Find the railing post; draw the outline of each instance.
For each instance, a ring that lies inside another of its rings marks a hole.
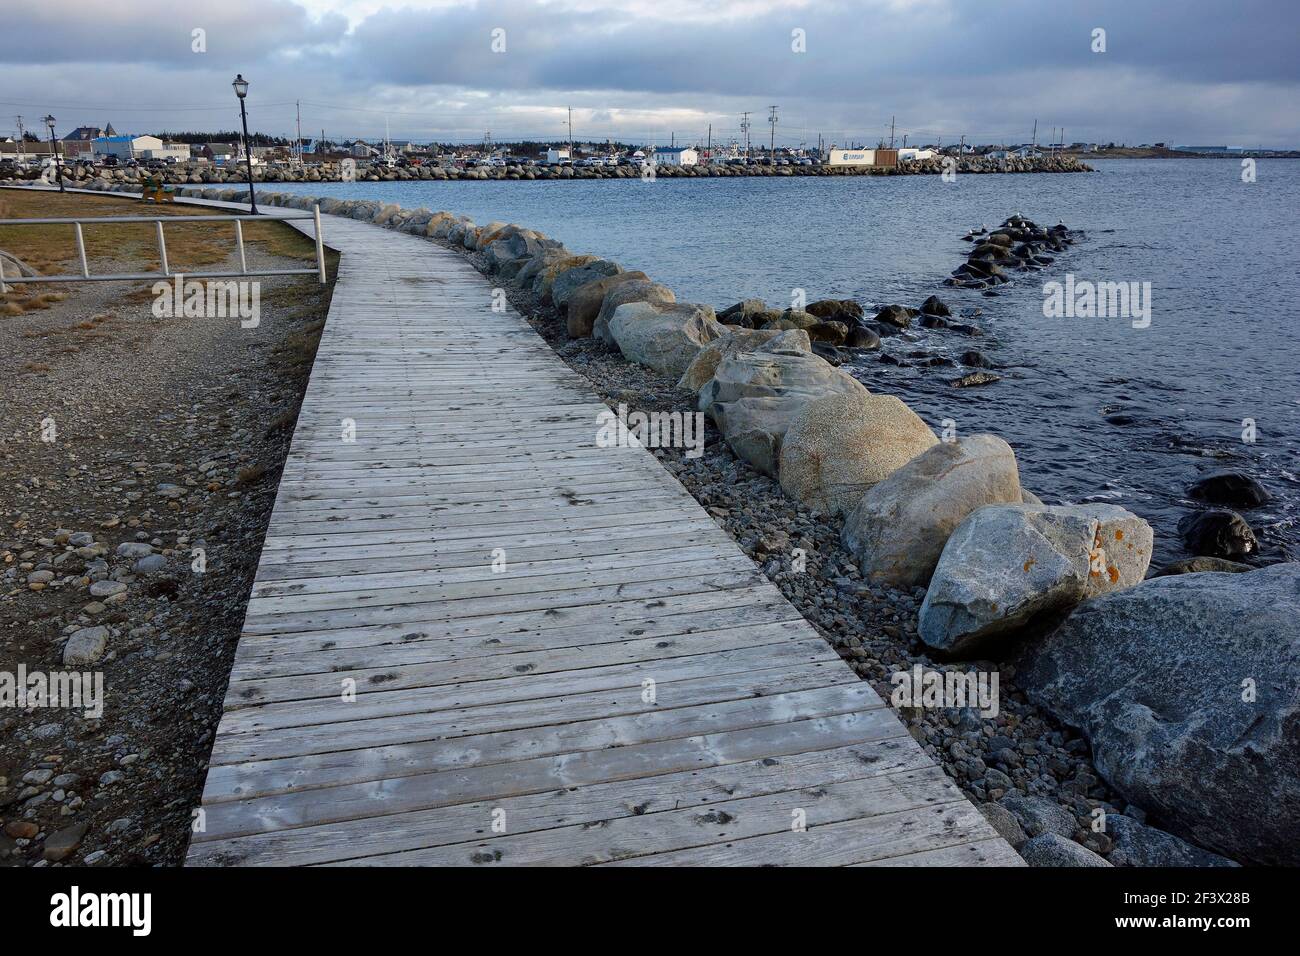
[[[242,221],[237,218],[234,221],[236,233],[236,237],[241,269],[241,273],[247,274],[247,266],[243,234],[242,229]]]
[[[162,223],[161,219],[156,220],[157,234],[161,271],[164,276],[170,276],[170,272]]]
[[[319,279],[321,284],[325,284],[327,280],[322,233],[322,228],[319,204],[314,204],[313,211]]]
[[[8,288],[3,280],[4,280],[4,258],[0,256],[0,295],[7,294]]]
[[[81,222],[77,221],[74,225],[77,245],[81,266],[83,276],[88,278],[90,275],[84,241],[83,231]]]

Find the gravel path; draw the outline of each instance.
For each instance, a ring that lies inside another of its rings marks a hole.
[[[101,283],[61,287],[71,295],[51,308],[0,320],[0,673],[71,670],[102,672],[106,706],[99,720],[63,707],[0,711],[0,865],[170,865],[183,859],[254,571],[331,288],[304,277],[262,278],[260,326],[244,329],[237,318],[154,318],[148,287]],[[302,267],[302,262],[265,255],[250,245],[250,267]],[[74,667],[63,658],[80,647],[100,659]]]

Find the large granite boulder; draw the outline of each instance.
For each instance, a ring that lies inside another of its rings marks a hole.
[[[1060,629],[1026,652],[1017,663],[1017,682],[1033,700],[1084,733],[1091,743],[1096,768],[1115,789],[1149,813],[1163,829],[1242,863],[1300,865],[1300,563],[1291,562],[1240,574],[1204,573],[1157,578],[1078,607]]]
[[[804,397],[789,396],[785,397],[748,397],[714,406],[714,419],[733,453],[767,476],[777,478],[782,441],[791,421],[808,404]]]
[[[532,280],[532,291],[542,299],[543,303],[549,303],[554,282],[559,275],[574,268],[598,261],[599,256],[585,255],[570,255],[556,258],[541,267]]]
[[[536,255],[530,258],[515,275],[513,281],[520,288],[531,289],[538,277],[544,270],[565,260],[573,258],[573,254],[561,245],[554,247],[545,247]]]
[[[556,276],[551,287],[551,300],[556,307],[565,310],[570,298],[578,289],[595,280],[620,274],[624,271],[618,264],[607,260],[599,259],[581,266],[560,271]]]
[[[619,284],[607,292],[598,315],[592,327],[592,337],[609,345],[616,345],[609,328],[609,323],[619,306],[636,302],[643,302],[654,305],[671,305],[676,301],[674,292],[667,287],[647,279]]]
[[[644,272],[635,271],[616,273],[591,280],[582,285],[566,296],[566,333],[571,338],[581,338],[591,336],[594,324],[601,310],[606,294],[615,287],[629,281],[647,281],[648,277]]]
[[[1014,452],[1004,440],[986,433],[933,445],[867,491],[849,513],[842,531],[842,541],[857,557],[860,568],[870,579],[896,587],[908,588],[928,584],[951,532],[972,512],[987,505],[1021,503],[1023,496]]]
[[[1190,844],[1170,834],[1120,814],[1107,814],[1104,832],[1114,841],[1110,861],[1116,866],[1161,867],[1209,867],[1230,868],[1240,866],[1233,861]]]
[[[657,305],[646,302],[631,302],[618,307],[609,324],[610,333],[625,358],[653,369],[678,380],[703,346],[724,334],[727,329],[715,320],[712,307],[688,303]]]
[[[799,330],[786,331],[739,328],[731,328],[726,333],[702,348],[678,382],[678,387],[696,392],[711,380],[723,358],[759,348],[778,340],[780,347],[807,352],[811,352],[811,344],[806,333]]]
[[[782,442],[779,472],[780,485],[787,494],[817,511],[840,515],[852,509],[870,488],[939,441],[932,431],[905,403],[890,395],[834,395],[812,400],[791,422]]]
[[[724,357],[718,364],[713,376],[699,391],[699,410],[715,418],[713,409],[716,404],[724,404],[744,398],[777,397],[801,399],[805,402],[831,394],[866,395],[868,390],[854,377],[832,366],[823,359],[804,350],[787,347],[790,340],[779,337],[755,350]]]
[[[986,506],[973,512],[954,530],[942,552],[919,614],[919,635],[925,644],[950,657],[986,656],[1022,636],[1022,629],[1051,621],[1085,599],[1140,583],[1149,565],[1153,535],[1147,522],[1117,506],[1101,504],[1044,506],[1006,504]]]

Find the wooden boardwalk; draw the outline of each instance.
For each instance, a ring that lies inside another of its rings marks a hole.
[[[924,753],[867,683],[860,681],[684,489],[643,448],[598,448],[596,417],[605,407],[515,311],[493,312],[490,283],[461,258],[425,240],[345,219],[326,217],[325,240],[342,254],[337,286],[270,522],[202,798],[205,824],[188,850],[190,865],[382,865],[641,864],[1018,865],[1020,859]]]

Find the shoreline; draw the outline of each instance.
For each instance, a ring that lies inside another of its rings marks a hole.
[[[636,166],[594,167],[516,165],[503,167],[444,168],[420,166],[371,172],[359,168],[354,178],[345,179],[337,172],[327,172],[314,168],[299,171],[256,168],[253,172],[254,184],[405,181],[538,180],[546,181],[642,178],[642,169]],[[941,175],[946,171],[942,159],[909,161],[893,167],[859,166],[818,166],[712,165],[652,167],[655,178],[740,178],[930,175]],[[76,165],[65,169],[65,181],[78,188],[108,189],[117,184],[139,185],[145,178],[160,178],[166,186],[247,184],[244,167],[194,170],[99,169],[94,173]],[[1092,167],[1073,157],[1046,157],[1034,159],[987,160],[975,157],[956,160],[953,172],[963,174],[1077,173],[1094,171]],[[41,180],[40,170],[27,170],[22,176],[12,172],[0,182],[17,183]]]
[[[1232,837],[1210,839],[1210,848],[1183,841],[1191,829],[1176,810],[1161,810],[1148,826],[1146,808],[1115,788],[1114,754],[1097,755],[1097,730],[1052,701],[1042,685],[1021,685],[1016,675],[1043,669],[1034,655],[1076,607],[1099,610],[1118,597],[1173,589],[1144,579],[1150,559],[1150,529],[1141,519],[1111,505],[1043,506],[1027,491],[1013,508],[991,502],[968,511],[1065,522],[1085,517],[1089,544],[1104,530],[1128,541],[1128,556],[1118,549],[1108,580],[1083,588],[1032,628],[1013,625],[1015,639],[1027,641],[1028,654],[985,646],[942,649],[926,613],[944,574],[947,546],[929,587],[879,582],[852,540],[844,515],[815,504],[827,488],[804,489],[789,475],[791,438],[787,436],[776,475],[774,451],[767,460],[749,444],[737,445],[736,423],[705,401],[727,361],[749,361],[757,353],[728,351],[727,340],[761,351],[774,334],[790,345],[774,354],[803,356],[823,378],[842,373],[813,350],[806,323],[784,315],[765,332],[741,320],[751,303],[740,303],[715,317],[712,307],[676,302],[670,290],[595,256],[575,256],[556,242],[527,229],[499,222],[480,227],[463,217],[377,202],[264,193],[258,201],[307,208],[319,200],[323,210],[428,238],[465,255],[486,275],[498,277],[505,295],[569,365],[589,379],[609,404],[688,415],[695,404],[691,371],[710,348],[721,349],[697,396],[713,421],[705,423],[705,455],[693,458],[670,446],[655,453],[864,680],[869,679],[887,700],[899,676],[917,667],[952,678],[994,673],[1007,679],[1001,714],[986,720],[975,709],[905,705],[899,709],[910,731],[1008,840],[1034,865],[1235,865],[1222,854]],[[812,324],[847,326],[856,303],[824,299],[807,307],[822,316]],[[707,332],[690,343],[681,382],[676,382],[681,363],[662,366],[661,345],[672,351],[702,328]],[[1032,244],[1039,228],[1015,216],[998,229]],[[1226,854],[1246,862],[1277,862],[1288,852],[1274,845],[1265,859],[1247,850]],[[1236,577],[1235,573],[1182,574],[1180,583]],[[805,417],[835,395],[802,400]],[[216,199],[238,198],[235,190],[192,190]],[[893,305],[881,313],[930,314]],[[1295,564],[1258,571],[1292,575]],[[969,453],[965,443],[993,436],[974,436],[951,445]],[[1250,829],[1249,820],[1232,819],[1226,826]],[[807,567],[794,567],[791,554],[807,557]],[[652,346],[643,337],[664,333]]]

